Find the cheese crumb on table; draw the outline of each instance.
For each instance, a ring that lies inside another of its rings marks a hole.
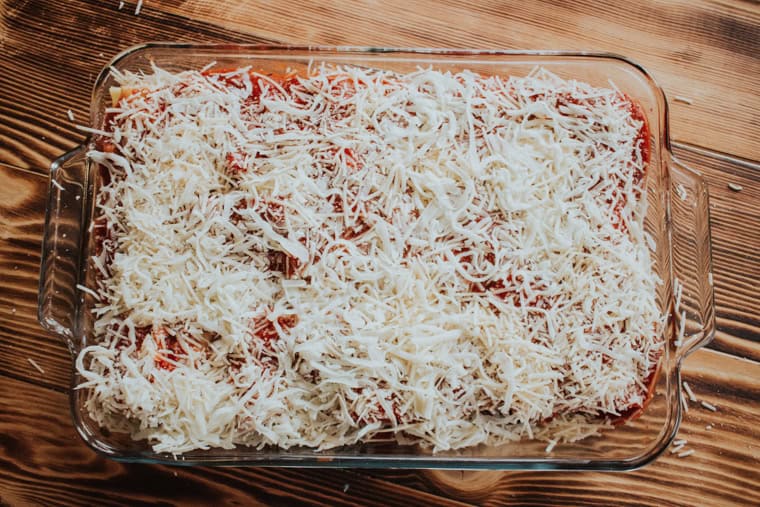
[[[710,403],[705,401],[702,401],[700,402],[703,407],[711,411],[715,412],[718,410],[716,406],[711,404]]]
[[[27,358],[27,360],[39,373],[44,375],[45,373],[44,369],[35,361],[31,358]]]

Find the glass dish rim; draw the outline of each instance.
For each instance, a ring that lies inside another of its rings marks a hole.
[[[71,408],[78,431],[87,444],[99,453],[118,461],[188,465],[247,465],[258,466],[341,467],[345,466],[361,468],[376,467],[411,468],[588,470],[632,470],[643,466],[655,459],[666,449],[680,425],[682,410],[680,401],[674,411],[669,434],[652,450],[629,459],[608,460],[559,458],[511,458],[428,456],[360,455],[353,456],[283,455],[256,459],[255,451],[244,449],[238,457],[206,457],[194,460],[177,459],[169,455],[146,452],[118,455],[97,445],[82,429],[73,391],[70,395]],[[179,42],[150,42],[130,47],[118,54],[102,69],[93,86],[91,105],[91,124],[96,113],[96,94],[109,76],[110,68],[135,53],[152,49],[201,52],[206,51],[242,56],[265,53],[274,55],[278,53],[299,52],[328,55],[344,54],[358,56],[369,54],[399,55],[404,54],[430,58],[499,56],[571,59],[579,58],[617,61],[635,70],[647,83],[661,108],[654,112],[660,124],[660,137],[654,141],[660,144],[662,158],[673,159],[670,141],[667,100],[663,91],[650,74],[640,65],[627,57],[612,53],[602,52],[547,50],[460,49],[454,48],[401,48],[344,46],[260,44],[200,44]],[[51,165],[51,179],[54,171],[92,141],[89,135],[79,148],[60,157]],[[672,374],[680,386],[680,362],[687,354],[705,343],[706,338],[687,351],[676,355]],[[44,320],[40,309],[40,321]]]

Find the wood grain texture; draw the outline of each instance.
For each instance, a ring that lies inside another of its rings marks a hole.
[[[689,439],[688,447],[697,453],[682,460],[669,452],[641,471],[626,474],[514,472],[487,473],[314,470],[249,468],[177,468],[155,465],[120,464],[99,456],[82,444],[71,423],[66,395],[28,382],[0,376],[0,496],[0,502],[12,505],[40,504],[107,505],[160,503],[212,505],[223,499],[226,504],[285,504],[295,502],[311,505],[391,505],[422,504],[455,505],[461,501],[481,505],[591,505],[597,503],[620,505],[736,505],[760,503],[760,493],[755,487],[760,461],[760,448],[757,441],[760,416],[755,406],[760,395],[760,364],[714,351],[699,351],[688,360],[685,374],[699,398],[718,406],[718,413],[693,405],[685,417],[679,437]],[[474,490],[466,485],[473,481],[490,487]],[[625,497],[610,493],[614,488],[626,489]]]
[[[626,474],[580,473],[490,472],[423,472],[422,476],[436,490],[479,505],[668,505],[752,505],[758,501],[753,495],[743,496],[744,487],[757,481],[757,464],[760,457],[759,434],[754,422],[758,420],[756,405],[760,365],[717,352],[701,351],[690,358],[684,373],[699,398],[717,405],[720,411],[713,413],[694,403],[685,417],[678,438],[688,439],[687,448],[697,451],[693,456],[681,459],[668,452],[654,464],[640,471]],[[731,460],[739,457],[737,453],[747,455],[748,462],[729,472],[721,464],[731,455]],[[740,397],[706,394],[722,391],[724,382],[731,386],[736,381]],[[395,471],[374,473],[382,477],[393,478]],[[731,484],[718,493],[714,488],[726,482]],[[750,425],[743,429],[735,424],[740,421],[749,421]],[[726,443],[736,439],[736,446]],[[706,490],[700,489],[700,480]],[[705,429],[708,424],[713,427],[709,430]],[[626,493],[621,496],[613,491]],[[737,407],[741,413],[733,413]]]
[[[67,1],[65,7],[55,2],[29,1],[0,1],[0,162],[45,173],[53,160],[83,140],[85,136],[75,129],[66,112],[71,109],[78,123],[88,124],[90,95],[94,81],[101,69],[116,55],[130,46],[154,40],[230,43],[266,43],[268,39],[227,29],[188,17],[185,13],[165,13],[148,8],[139,16],[134,15],[134,3],[119,11],[115,1]],[[56,49],[54,59],[51,54],[51,47]]]
[[[68,386],[71,367],[68,352],[59,338],[42,330],[37,320],[37,291],[44,218],[45,196],[47,192],[47,179],[38,174],[11,168],[0,163],[0,373],[15,378],[24,378],[46,387],[62,390]],[[46,372],[42,375],[28,363],[30,357]]]
[[[410,495],[422,502],[453,506],[460,502],[445,499],[365,474],[341,470],[314,471],[293,469],[276,469],[192,468],[122,464],[100,457],[82,443],[71,423],[67,395],[17,380],[0,376],[0,446],[4,458],[0,462],[0,504],[21,505],[126,505],[160,504],[219,505],[220,499],[229,505],[273,504],[282,505],[297,501],[310,505],[353,505],[353,498],[360,498],[370,505],[405,506]]]
[[[708,183],[712,231],[713,277],[715,295],[717,323],[719,331],[711,347],[760,361],[760,246],[760,164],[677,145],[674,149],[675,154],[683,163],[702,173]],[[738,185],[743,189],[737,192],[729,188],[729,184]]]
[[[609,504],[620,505],[759,505],[756,485],[760,479],[760,253],[760,118],[760,8],[757,3],[728,0],[625,3],[485,1],[472,5],[451,0],[307,3],[295,7],[279,1],[259,2],[196,0],[145,1],[140,16],[134,16],[135,0],[118,10],[119,1],[75,0],[66,3],[16,0],[0,0],[0,505],[103,504],[387,505],[420,504],[455,505],[461,502],[483,505]],[[681,460],[668,453],[641,471],[626,474],[513,472],[501,473],[182,468],[119,464],[98,456],[83,444],[70,423],[67,397],[71,360],[61,340],[41,330],[36,319],[37,284],[47,179],[43,175],[52,160],[84,138],[66,117],[70,108],[80,123],[86,120],[92,82],[102,66],[115,54],[131,45],[152,40],[178,40],[202,42],[273,42],[402,46],[494,47],[520,49],[581,49],[618,52],[636,59],[653,73],[669,96],[689,97],[693,104],[670,101],[673,138],[694,146],[674,149],[681,160],[706,175],[711,195],[716,305],[718,330],[710,351],[699,351],[685,361],[684,375],[700,398],[719,407],[714,413],[692,403],[679,433],[697,453]],[[701,151],[702,147],[741,158],[726,157]],[[29,357],[44,369],[43,375],[29,364]],[[728,189],[728,182],[742,186],[740,193]]]
[[[756,4],[741,1],[695,2],[684,0],[665,2],[612,2],[572,1],[508,2],[500,1],[462,2],[457,0],[317,2],[302,2],[297,9],[297,15],[284,15],[281,3],[265,1],[248,2],[236,1],[220,3],[214,0],[174,0],[161,4],[160,10],[187,15],[241,32],[256,33],[281,42],[341,45],[502,48],[507,49],[555,49],[620,53],[637,61],[650,71],[671,99],[676,95],[690,98],[691,106],[670,100],[673,108],[671,119],[673,138],[715,150],[729,145],[733,154],[753,159],[760,151],[760,125],[757,121],[760,105],[756,93],[760,71],[760,10]]]
[[[309,2],[293,7],[274,2],[196,0],[146,1],[139,16],[134,16],[134,1],[118,11],[118,1],[76,0],[66,2],[65,10],[53,3],[5,0],[0,8],[0,162],[40,170],[83,138],[65,115],[70,107],[80,122],[87,118],[91,86],[100,69],[117,53],[135,44],[155,40],[207,42],[279,42],[301,44],[350,44],[354,45],[582,50],[616,52],[634,59],[651,71],[670,97],[685,96],[694,102],[690,105],[671,100],[673,138],[722,152],[729,145],[733,154],[752,159],[760,152],[760,103],[755,96],[760,68],[760,8],[748,2],[645,2],[632,9],[624,2],[479,2],[472,5],[452,0],[409,2],[401,1]],[[56,47],[55,59],[50,57],[50,47]]]

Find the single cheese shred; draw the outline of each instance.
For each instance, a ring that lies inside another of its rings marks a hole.
[[[170,72],[155,67],[152,74],[119,73],[104,126],[87,130],[97,137],[88,159],[100,168],[90,287],[81,289],[95,300],[93,335],[76,360],[89,415],[103,427],[149,441],[155,451],[180,454],[197,449],[270,446],[327,449],[361,442],[389,440],[439,451],[541,438],[550,453],[558,443],[582,439],[639,412],[648,400],[662,348],[662,320],[654,294],[657,286],[644,225],[650,135],[641,108],[621,92],[562,79],[540,68],[523,77],[484,76],[467,71],[455,73],[426,68],[405,74],[376,69],[313,64],[299,73],[272,75],[249,68]]]

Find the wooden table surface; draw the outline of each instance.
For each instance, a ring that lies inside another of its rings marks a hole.
[[[512,2],[410,1],[317,2],[296,6],[284,1],[145,0],[138,16],[135,1],[97,0],[50,1],[0,0],[0,505],[61,504],[198,504],[451,505],[466,503],[489,505],[606,504],[665,505],[760,505],[760,165],[760,9],[755,1],[730,0],[654,2]],[[713,344],[686,359],[683,372],[698,397],[718,407],[715,413],[692,402],[679,434],[696,453],[683,459],[669,452],[642,470],[626,473],[363,471],[244,468],[180,468],[116,463],[100,457],[82,443],[72,427],[67,400],[71,360],[61,340],[42,330],[36,319],[37,285],[48,168],[52,160],[84,139],[66,116],[69,108],[81,122],[87,117],[92,83],[100,68],[115,54],[131,45],[152,40],[347,45],[589,50],[618,52],[639,62],[653,74],[670,98],[672,135],[679,158],[705,174],[711,194],[715,288],[718,330]],[[729,190],[728,183],[741,185],[741,192]],[[32,367],[28,359],[38,362],[44,374]],[[691,103],[672,100],[676,96],[686,97]]]

